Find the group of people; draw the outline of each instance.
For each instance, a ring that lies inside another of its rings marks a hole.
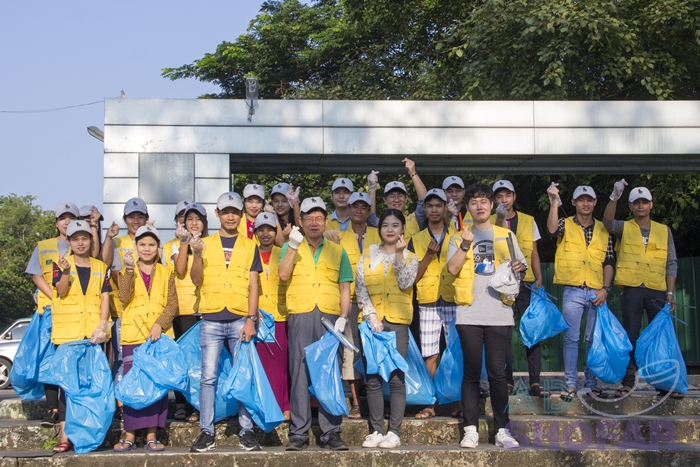
[[[202,357],[199,412],[177,393],[174,419],[200,422],[200,433],[190,450],[201,453],[215,447],[214,404],[220,356],[224,345],[233,351],[240,340],[249,341],[260,331],[260,308],[274,316],[274,330],[281,352],[270,353],[262,342],[255,345],[281,411],[289,422],[288,451],[298,451],[308,446],[313,413],[304,349],[325,335],[324,318],[357,347],[362,348],[358,322],[367,321],[374,333],[394,332],[397,352],[406,358],[411,322],[418,316],[417,338],[428,371],[433,376],[438,369],[441,337],[456,328],[463,355],[462,399],[452,407],[452,414],[464,419],[463,448],[474,448],[479,444],[478,425],[482,357],[485,361],[496,429],[495,445],[510,449],[519,447],[509,430],[508,397],[513,388],[511,339],[515,308],[521,316],[529,307],[531,291],[543,286],[537,243],[542,238],[534,217],[515,210],[516,188],[509,180],[466,186],[460,176],[448,176],[440,188],[426,189],[412,160],[403,160],[418,197],[415,211],[407,214],[408,191],[402,181],[391,181],[383,187],[384,211],[377,215],[378,174],[369,174],[367,192],[356,191],[351,179],[339,178],[332,185],[333,212],[319,196],[299,200],[299,190],[283,182],[266,189],[257,183],[245,186],[242,195],[230,191],[219,196],[214,212],[221,228],[210,235],[207,222],[211,215],[201,204],[186,199],[177,204],[174,215],[175,239],[165,241],[150,220],[145,200],[133,198],[124,205],[125,236],[113,221],[101,243],[101,214],[93,207],[64,203],[56,211],[57,237],[39,242],[27,268],[38,288],[38,313],[51,306],[53,323],[52,341],[55,345],[86,338],[110,351],[115,382],[130,370],[134,349],[149,339],[157,341],[163,332],[177,339],[199,322]],[[634,346],[645,310],[650,321],[667,301],[672,305],[677,263],[671,230],[651,220],[652,195],[644,186],[631,189],[628,200],[634,218],[627,221],[615,220],[616,206],[625,189],[625,180],[615,183],[602,223],[592,217],[598,198],[592,186],[578,186],[573,193],[574,216],[559,217],[561,201],[556,182],[547,191],[551,204],[546,229],[557,241],[554,283],[564,286],[562,313],[567,325],[563,351],[567,389],[559,396],[571,400],[578,390],[578,351],[581,319],[586,314],[585,346],[590,347],[596,318],[595,307],[604,303],[613,283],[623,289],[623,324]],[[341,348],[341,376],[350,386],[350,418],[361,418],[359,397],[364,386],[372,432],[364,439],[363,447],[398,448],[406,403],[405,375],[399,368],[391,373],[389,407],[386,411],[380,374],[359,374],[357,363],[364,355]],[[168,397],[142,410],[123,407],[125,438],[113,447],[119,453],[135,449],[135,430],[147,429],[146,450],[163,451],[156,429],[165,428]],[[341,417],[318,407],[321,446],[336,450],[349,449],[341,437]],[[538,343],[527,350],[530,395],[549,398],[540,382],[541,351]],[[57,387],[45,387],[49,411],[42,424],[51,425],[65,422],[65,398]],[[240,446],[247,450],[261,450],[250,413],[239,402]],[[503,264],[521,280],[517,294],[500,293],[490,280]],[[628,370],[615,396],[620,397],[632,390],[636,369],[633,349]],[[607,396],[587,369],[584,386],[599,398]],[[56,452],[68,451],[71,444],[62,429]],[[435,416],[435,408],[429,405],[415,416],[422,419]],[[384,432],[385,413],[389,415],[388,432]]]

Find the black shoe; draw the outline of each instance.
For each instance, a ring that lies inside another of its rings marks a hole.
[[[330,432],[328,441],[321,446],[322,447],[337,451],[345,451],[349,449],[348,445],[342,440],[339,433],[335,432]]]
[[[253,431],[246,431],[239,439],[239,446],[245,450],[250,451],[258,451],[262,449]]]
[[[41,422],[41,427],[46,428],[53,428],[59,421],[58,412],[53,410],[49,410],[46,415]]]
[[[190,448],[190,452],[205,452],[212,449],[216,448],[215,440],[215,436],[210,434],[206,431],[202,431],[199,436],[195,442]]]
[[[309,445],[308,440],[306,441],[296,438],[298,439],[293,439],[289,441],[286,447],[286,451],[300,451],[304,449]]]

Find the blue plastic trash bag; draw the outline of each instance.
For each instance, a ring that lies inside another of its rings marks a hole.
[[[565,320],[557,307],[548,297],[543,287],[541,287],[531,292],[531,301],[529,306],[521,318],[520,323],[520,331],[522,338],[523,344],[529,348],[540,342],[557,335],[569,328]]]
[[[49,306],[42,316],[37,311],[33,316],[19,344],[10,374],[10,379],[12,386],[19,397],[25,400],[40,400],[44,395],[43,383],[39,383],[42,370],[45,371],[48,363],[55,353],[54,346],[51,341],[52,320]]]
[[[415,341],[411,332],[409,332],[409,341],[406,361],[408,365],[408,370],[405,374],[406,400],[406,405],[430,405],[434,404],[436,400],[435,393],[436,393],[435,382],[428,371],[421,353]],[[384,381],[383,388],[384,399],[389,400],[390,396],[390,390],[388,384]]]
[[[643,331],[637,341],[635,353],[636,363],[639,369],[638,374],[654,387],[658,389],[685,394],[688,389],[687,372],[685,363],[678,342],[670,311],[670,306],[667,304]]]
[[[200,409],[200,387],[202,356],[200,342],[200,321],[179,338],[177,342],[184,354],[186,367],[188,371],[188,381],[187,388],[183,393],[188,402],[199,411]],[[232,368],[232,357],[224,345],[220,357],[217,372],[218,376],[215,394],[214,412],[214,423],[238,413],[237,401],[226,398],[225,385]]]
[[[338,339],[328,330],[321,339],[304,348],[307,366],[311,382],[309,390],[327,412],[333,415],[349,415],[342,384],[338,358],[338,348],[340,344]]]
[[[259,313],[262,314],[262,319],[258,327],[254,340],[256,342],[261,342],[275,343],[275,323],[274,316],[266,311],[259,308]]]
[[[461,400],[462,384],[464,369],[463,356],[460,342],[454,322],[451,322],[447,338],[447,345],[442,357],[434,378],[436,389],[437,399],[440,404],[444,404],[459,401]]]
[[[364,321],[358,326],[363,345],[363,349],[367,365],[365,370],[367,374],[379,374],[385,382],[389,381],[391,373],[398,368],[405,373],[408,371],[408,364],[398,351],[396,347],[396,335],[395,331],[374,333],[368,321]]]
[[[160,400],[171,390],[185,392],[188,388],[188,376],[184,353],[175,341],[164,333],[159,340],[153,343],[150,339],[135,349],[133,353],[133,362],[131,370],[127,373],[115,387],[115,394],[117,399],[127,406],[137,410],[146,408]]]
[[[250,413],[253,420],[258,426],[266,432],[270,432],[284,421],[284,416],[277,402],[264,369],[258,355],[254,342],[239,341],[235,356],[232,370],[226,383],[227,396],[242,403]]]
[[[66,394],[66,413],[65,432],[68,439],[72,442],[77,453],[87,453],[99,447],[104,440],[106,433],[110,429],[115,408],[115,397],[110,368],[106,357],[99,345],[90,344],[87,339],[63,344],[58,347],[48,366],[51,382],[61,387]]]
[[[608,384],[618,383],[624,376],[629,362],[632,345],[625,330],[617,319],[609,309],[605,302],[603,305],[596,307],[596,321],[591,345],[587,358],[587,366],[599,379]]]

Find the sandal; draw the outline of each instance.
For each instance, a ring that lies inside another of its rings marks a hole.
[[[426,407],[418,413],[415,416],[416,419],[426,419],[430,418],[435,417],[435,412],[433,407]]]
[[[53,452],[60,453],[66,452],[67,451],[71,448],[71,444],[70,441],[64,441],[56,444],[53,448]]]
[[[195,411],[192,412],[187,419],[188,422],[195,423],[199,422],[199,418],[200,418],[199,412],[195,410]]]
[[[137,449],[133,441],[127,440],[122,440],[112,449],[116,452],[126,452]]]
[[[620,398],[625,396],[629,394],[632,390],[632,388],[627,386],[624,386],[624,387],[615,391],[614,396],[616,398]]]
[[[577,393],[577,389],[573,386],[569,386],[566,391],[561,391],[560,396],[563,401],[569,402],[573,401],[573,400]]]
[[[679,400],[684,398],[685,397],[683,393],[677,392],[672,392],[670,395],[671,398]],[[668,391],[662,390],[657,390],[658,392],[658,396],[662,397],[668,394]]]
[[[353,405],[350,410],[348,418],[353,419],[358,419],[362,418],[362,417],[359,405]]]
[[[545,397],[545,393],[542,387],[539,383],[534,383],[530,385],[529,393],[531,397]]]
[[[609,396],[609,394],[597,387],[591,387],[590,390],[591,394],[596,397],[600,399],[607,399]]]
[[[145,446],[144,447],[147,451],[152,452],[160,452],[165,450],[165,448],[163,444],[157,440],[148,440]]]
[[[174,420],[179,420],[181,421],[186,419],[187,415],[186,410],[184,406],[180,406],[179,408],[178,406],[173,416]]]

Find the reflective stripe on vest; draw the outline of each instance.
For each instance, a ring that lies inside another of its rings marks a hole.
[[[409,286],[406,290],[401,290],[398,285],[397,276],[392,263],[388,268],[385,276],[383,262],[379,263],[373,271],[370,266],[370,258],[367,253],[363,257],[364,276],[365,284],[372,303],[377,312],[377,316],[380,321],[385,318],[388,322],[396,324],[411,324],[413,315],[413,307],[412,303],[413,293],[413,287]],[[405,250],[405,265],[416,255]]]
[[[150,286],[150,295],[147,290],[138,265],[134,270],[134,286],[133,293],[130,303],[123,309],[121,317],[121,345],[129,345],[140,344],[146,341],[151,328],[163,311],[167,302],[170,270],[161,264],[154,264],[155,269]],[[172,328],[165,332],[166,334],[173,338]]]
[[[558,239],[555,257],[555,268],[554,283],[560,285],[581,286],[585,283],[589,288],[600,289],[603,285],[603,263],[606,256],[609,234],[600,221],[594,220],[595,224],[590,244],[586,247],[585,235],[582,227],[574,222],[572,216],[565,220],[564,235]]]

